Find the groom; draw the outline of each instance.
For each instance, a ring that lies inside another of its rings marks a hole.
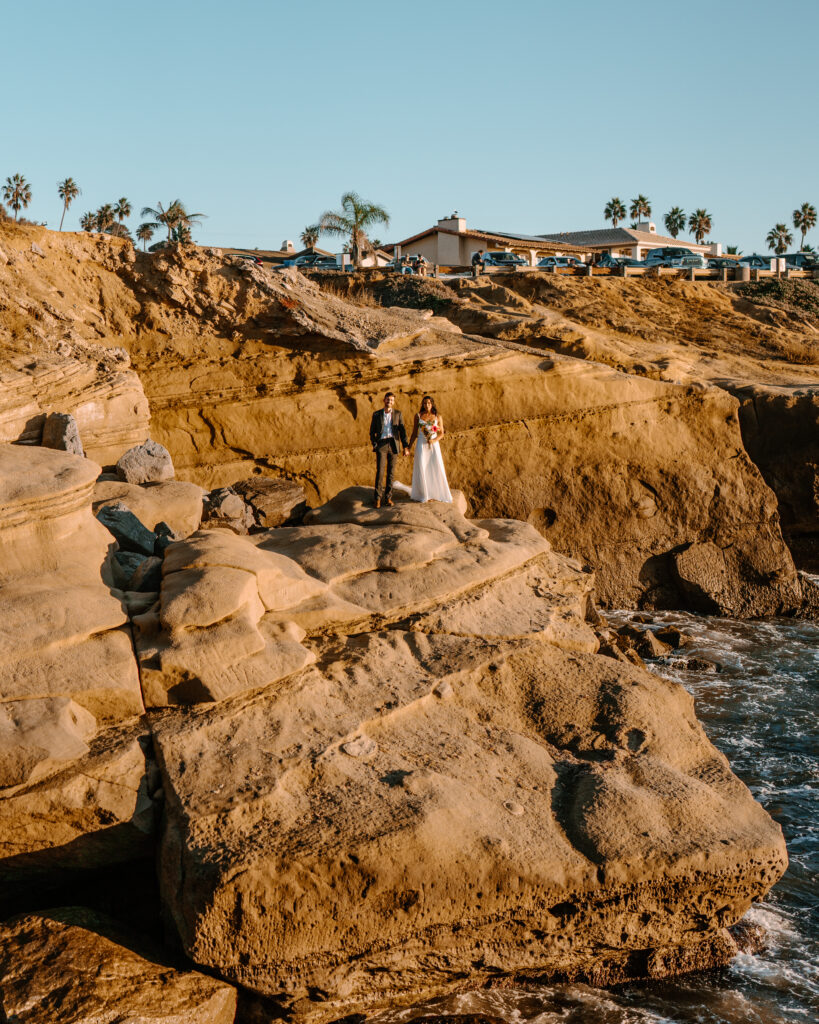
[[[400,449],[405,457],[409,452],[408,441],[401,412],[395,409],[395,395],[389,391],[384,397],[384,407],[373,414],[370,427],[370,440],[377,459],[374,498],[374,506],[379,509],[382,504],[389,507],[393,506],[392,491],[395,459]]]

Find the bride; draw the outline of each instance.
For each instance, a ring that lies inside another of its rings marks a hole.
[[[439,442],[444,433],[443,418],[439,415],[431,396],[425,396],[422,401],[420,412],[415,415],[413,429],[409,444],[416,442],[411,492],[410,496],[412,500],[421,502],[432,500],[452,502],[452,497],[448,484]]]

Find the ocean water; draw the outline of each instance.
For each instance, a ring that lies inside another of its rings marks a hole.
[[[518,1024],[813,1024],[819,1021],[819,715],[819,625],[789,620],[749,622],[676,613],[655,613],[656,625],[674,625],[696,639],[695,643],[652,665],[652,670],[681,682],[695,698],[697,713],[713,743],[726,754],[734,771],[783,828],[790,857],[789,869],[763,902],[753,907],[745,919],[766,929],[766,948],[757,954],[742,954],[723,970],[687,975],[669,981],[634,984],[613,991],[578,985],[468,992],[403,1010],[390,1010],[370,1017],[367,1024],[399,1024],[428,1015],[482,1014]],[[684,657],[703,657],[723,666],[719,674],[686,671]],[[621,625],[634,618],[630,612],[606,613],[612,625]]]

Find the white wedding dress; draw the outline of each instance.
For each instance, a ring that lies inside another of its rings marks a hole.
[[[421,429],[424,425],[437,429],[435,420],[426,421],[422,419],[419,422],[419,432],[415,448],[412,484],[410,495],[412,500],[421,502],[434,500],[451,503],[453,499],[449,488],[439,442],[430,444]]]

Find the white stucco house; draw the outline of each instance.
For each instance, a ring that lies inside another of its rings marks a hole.
[[[512,251],[525,257],[530,266],[535,266],[541,257],[555,255],[572,255],[590,263],[605,253],[641,259],[652,249],[663,247],[687,249],[705,256],[722,254],[720,243],[699,244],[658,234],[654,222],[639,222],[635,228],[620,227],[570,232],[531,234],[474,229],[456,212],[427,229],[384,248],[387,252],[399,255],[422,255],[432,264],[452,267],[469,265],[473,254],[479,249]]]

